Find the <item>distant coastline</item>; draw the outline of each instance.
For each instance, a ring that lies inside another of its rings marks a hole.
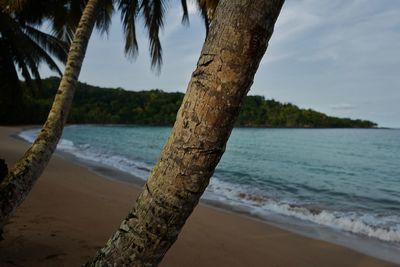
[[[160,90],[138,91],[127,91],[121,88],[103,88],[82,83],[78,83],[72,109],[67,122],[73,124],[123,124],[147,126],[172,126],[175,120],[177,112],[182,102],[184,94],[179,92],[164,92]],[[367,120],[333,117],[311,109],[302,109],[291,103],[282,103],[275,100],[268,100],[261,96],[246,96],[236,123],[235,127],[258,128],[378,128],[377,123]],[[19,109],[12,112],[0,109],[0,114],[7,114],[7,116],[0,116],[0,124],[9,125],[42,124],[46,119],[59,83],[60,79],[55,77],[42,80],[43,90],[34,95],[25,87]]]

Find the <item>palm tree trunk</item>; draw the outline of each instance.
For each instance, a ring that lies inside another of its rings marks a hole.
[[[33,144],[20,160],[14,166],[0,185],[0,228],[1,230],[9,218],[26,197],[48,163],[54,151],[61,136],[72,102],[76,85],[91,34],[95,23],[96,15],[96,10],[99,8],[100,0],[89,0],[85,8],[75,33],[74,39],[71,45],[64,73],[57,92],[54,102],[47,119],[40,133]]]
[[[118,230],[87,266],[156,266],[177,238],[180,231],[202,195],[223,153],[242,102],[252,83],[255,74],[273,31],[274,25],[283,4],[284,0],[222,0],[219,4],[195,71],[194,71],[172,132],[162,152],[161,157],[153,169],[143,190],[129,214],[123,221]]]

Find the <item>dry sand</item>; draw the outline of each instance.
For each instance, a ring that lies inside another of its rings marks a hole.
[[[97,249],[101,247],[118,226],[120,221],[128,212],[140,190],[137,186],[109,180],[92,172],[85,167],[64,159],[59,155],[55,155],[34,188],[5,229],[4,240],[0,242],[0,266],[79,266],[94,255]],[[308,266],[364,266],[396,266],[392,264],[359,253],[343,247],[291,233],[250,218],[217,209],[201,204],[196,209],[185,226],[178,240],[169,251],[160,266],[230,266]],[[0,127],[0,158],[5,158],[9,166],[20,157],[27,148],[29,144],[9,136],[21,128]]]

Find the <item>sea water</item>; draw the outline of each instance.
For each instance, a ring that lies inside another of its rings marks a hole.
[[[388,129],[261,129],[239,128],[233,130],[225,152],[202,199],[213,204],[269,221],[290,230],[352,247],[366,253],[400,263],[400,201],[400,130]],[[169,127],[157,127],[80,125],[66,127],[58,149],[73,154],[77,159],[124,171],[144,180],[157,160],[171,130]],[[37,134],[37,128],[19,133],[20,137],[32,142]]]

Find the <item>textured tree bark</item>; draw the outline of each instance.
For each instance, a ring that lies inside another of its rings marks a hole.
[[[54,102],[47,119],[41,131],[33,144],[20,160],[13,167],[0,185],[0,228],[1,230],[9,218],[26,197],[48,163],[54,151],[61,136],[72,102],[76,85],[91,34],[95,23],[96,16],[96,12],[100,4],[101,0],[89,0],[85,8],[75,33],[74,39],[71,45],[64,73],[57,92]]]
[[[239,111],[242,100],[249,90],[260,61],[266,50],[268,42],[272,34],[275,22],[285,0],[222,0],[218,6],[199,60],[190,82],[172,132],[162,152],[159,160],[153,169],[143,190],[132,209],[117,231],[87,266],[157,266],[170,246],[174,243],[186,220],[196,206],[210,179],[222,155]]]

